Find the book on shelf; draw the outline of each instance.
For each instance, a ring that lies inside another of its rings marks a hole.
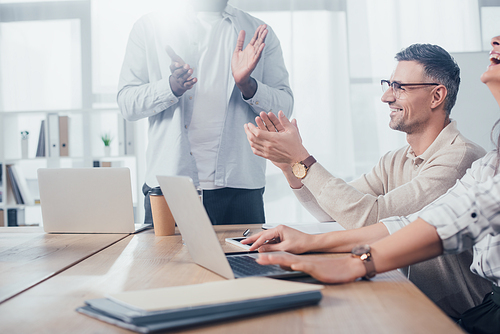
[[[59,143],[60,145],[59,150],[60,156],[69,156],[69,134],[68,130],[69,124],[69,117],[67,116],[59,116]]]
[[[77,309],[77,311],[91,317],[134,331],[145,333],[177,329],[189,326],[258,314],[266,314],[274,311],[317,304],[322,298],[321,290],[324,286],[259,277],[251,277],[241,279],[220,281],[191,285],[125,292],[112,294],[105,298],[86,300],[86,305]]]
[[[104,161],[100,161],[100,167],[123,167],[124,165],[123,161],[106,161],[102,160]]]
[[[125,120],[120,113],[118,116],[118,145],[119,155],[133,155],[135,151],[134,146],[134,124]]]
[[[48,147],[49,157],[59,157],[60,155],[59,122],[59,118],[58,114],[54,113],[47,114],[47,120],[48,142]]]
[[[34,205],[34,200],[28,187],[26,179],[23,174],[21,169],[17,166],[13,164],[5,166],[7,167],[7,174],[9,175],[10,185],[13,194],[17,204]]]
[[[7,226],[18,226],[17,221],[17,209],[13,208],[9,208],[8,210],[7,208]]]
[[[122,156],[126,154],[126,149],[125,128],[125,120],[120,113],[117,116],[118,132],[117,130],[118,136],[118,154]]]
[[[4,227],[5,226],[4,217],[4,210],[2,209],[0,209],[0,226]]]
[[[16,204],[24,204],[19,188],[14,175],[11,169],[11,165],[7,165],[6,167],[7,177],[7,194],[8,198],[12,199],[13,198],[14,199]],[[12,200],[8,201],[12,203]]]
[[[7,209],[7,226],[12,227],[25,225],[25,213],[24,209],[18,208],[11,208]]]
[[[122,161],[115,161],[117,160],[110,161],[102,160],[104,161],[98,160],[94,160],[93,163],[93,167],[122,167],[124,166],[124,162]]]
[[[53,157],[64,156],[69,156],[69,116],[57,116],[59,114],[51,113],[47,115],[47,119],[41,121],[39,136],[36,154],[36,157],[43,157],[47,156],[47,151],[49,152],[49,156]]]
[[[46,155],[46,135],[45,124],[45,120],[42,120],[39,134],[39,138],[37,148],[36,157],[45,157]]]

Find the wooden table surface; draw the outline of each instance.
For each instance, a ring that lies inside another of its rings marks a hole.
[[[83,305],[86,299],[101,298],[108,293],[217,281],[223,278],[193,263],[186,247],[182,243],[180,235],[155,237],[154,231],[150,230],[129,236],[119,241],[18,295],[0,304],[0,329],[7,333],[131,333],[125,330],[74,312],[76,308]],[[323,292],[323,299],[318,305],[190,328],[175,332],[188,333],[403,333],[463,333],[456,325],[410,282],[396,271],[378,275],[371,281],[360,281],[339,285],[327,285]],[[240,236],[247,226],[214,226],[222,244],[225,237]],[[240,247],[224,244],[224,251],[239,251]]]
[[[71,266],[129,235],[126,234],[46,234],[41,227],[0,227],[0,303],[37,284],[63,271]]]

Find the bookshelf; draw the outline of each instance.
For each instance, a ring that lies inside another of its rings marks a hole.
[[[7,177],[6,165],[15,165],[27,181],[28,186],[36,200],[37,186],[36,172],[38,168],[94,167],[94,161],[104,162],[112,166],[117,165],[130,168],[136,222],[142,222],[144,217],[142,184],[145,173],[145,149],[147,145],[147,119],[127,124],[126,132],[135,134],[131,141],[135,152],[126,151],[118,145],[124,127],[118,127],[119,111],[116,104],[116,81],[119,75],[112,70],[118,68],[125,49],[127,32],[122,35],[113,32],[106,44],[122,39],[118,44],[112,44],[114,50],[120,50],[110,64],[103,66],[98,51],[103,42],[99,4],[92,0],[56,1],[0,3],[0,23],[2,30],[0,37],[0,53],[2,57],[0,64],[0,79],[10,84],[0,86],[0,190],[2,197],[0,201],[0,224],[8,225],[7,209],[24,210],[26,224],[41,222],[40,204],[17,204],[6,181]],[[67,117],[69,150],[67,156],[49,156],[37,157],[39,136],[42,120],[47,121],[50,114],[55,114],[59,117]],[[105,154],[101,137],[106,131],[114,136],[109,155]],[[24,130],[30,133],[27,142],[27,154],[22,154],[25,143],[21,144],[21,134]]]
[[[0,225],[8,226],[10,216],[16,211],[18,225],[38,225],[42,222],[38,191],[37,172],[38,168],[68,168],[93,167],[97,164],[101,167],[128,167],[131,171],[134,208],[136,222],[141,222],[143,215],[143,196],[141,191],[144,171],[143,156],[146,143],[136,133],[136,128],[145,128],[141,122],[127,122],[122,119],[118,108],[85,109],[0,112],[0,162],[1,166],[0,189],[1,196],[0,205]],[[67,121],[67,156],[59,154],[49,154],[50,136],[47,119],[51,114]],[[8,166],[14,166],[18,173],[17,177],[24,183],[33,199],[30,203],[21,203],[16,200],[15,192],[9,177]],[[42,121],[45,122],[46,140],[44,144],[45,148],[45,156],[37,156]],[[102,133],[109,133],[112,139],[110,145],[110,155],[106,155],[101,137]],[[23,155],[22,131],[29,132],[27,140],[27,154]],[[129,137],[125,137],[125,133],[129,133]]]

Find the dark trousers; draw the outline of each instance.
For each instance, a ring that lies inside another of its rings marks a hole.
[[[500,287],[493,285],[492,288],[492,292],[487,294],[483,300],[482,304],[479,305],[468,310],[461,315],[458,323],[463,329],[472,334],[496,334],[500,333]]]
[[[203,203],[210,219],[213,225],[240,224],[264,224],[265,220],[263,196],[265,188],[253,189],[221,188],[222,189],[206,190],[203,191]],[[145,210],[145,224],[153,224],[151,210],[151,206],[149,196],[150,187],[144,183],[142,190],[145,196],[144,204]]]

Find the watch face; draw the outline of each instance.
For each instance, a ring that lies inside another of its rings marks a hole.
[[[351,253],[355,255],[360,256],[362,255],[370,252],[370,246],[368,245],[357,245],[359,246],[355,246],[352,250]]]
[[[300,162],[296,162],[292,167],[292,171],[295,176],[296,177],[300,179],[304,178],[306,175],[306,169],[305,165]]]

